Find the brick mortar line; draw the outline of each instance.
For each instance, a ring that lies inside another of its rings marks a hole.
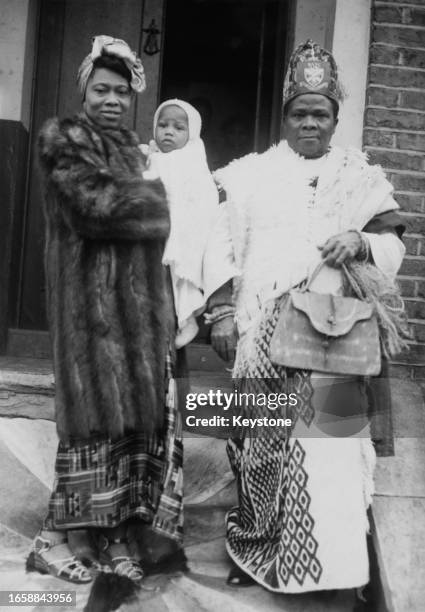
[[[396,64],[398,65],[388,64],[374,63],[370,63],[370,67],[374,67],[391,69],[404,70],[412,72],[416,72],[425,73],[425,68],[402,65]]]
[[[420,26],[407,24],[403,24],[390,22],[379,22],[373,21],[373,26],[378,27],[385,27],[400,28],[408,30],[414,30],[425,31],[425,26]]]
[[[420,93],[424,93],[425,89],[425,88],[416,88],[402,87],[390,86],[385,84],[369,83],[367,87],[368,91],[371,88],[378,88],[383,89],[394,90],[400,93],[409,92]]]
[[[382,163],[377,162],[372,164],[373,165],[381,166],[385,173],[388,174],[405,175],[412,178],[425,178],[425,170],[421,171],[409,170],[402,170],[398,168],[394,168],[387,166]],[[422,195],[422,191],[412,191],[407,193],[399,191],[397,188],[394,188],[394,191],[400,194],[409,195]],[[397,149],[392,150],[397,152]]]
[[[393,148],[381,147],[373,145],[366,145],[365,144],[364,149],[371,150],[382,151],[394,153],[401,153],[409,155],[414,156],[420,155],[425,157],[425,151],[421,151],[423,152],[413,150],[401,149],[394,147]]]
[[[405,260],[412,261],[421,261],[425,260],[425,255],[414,255],[406,254],[403,259]]]
[[[400,112],[405,113],[405,112],[423,115],[425,115],[425,111],[424,111],[417,109],[408,108],[400,107],[392,107],[380,105],[367,104],[365,108],[366,110],[369,109],[376,109],[383,110]],[[425,94],[425,90],[423,90],[424,96]]]
[[[385,166],[381,164],[373,164],[381,167],[385,172],[385,174],[403,174],[412,178],[425,178],[425,170],[401,170],[398,168],[392,168]],[[412,193],[421,193],[420,190]],[[398,191],[395,188],[394,191]]]
[[[365,130],[366,129],[379,131],[405,134],[410,134],[414,135],[425,136],[425,130],[405,130],[397,128],[386,127],[380,126],[369,126],[365,125],[363,129]]]
[[[379,46],[388,47],[403,50],[410,50],[423,52],[425,49],[425,47],[421,46],[411,45],[403,43],[396,43],[380,41],[373,41],[370,43],[370,47]]]
[[[392,365],[397,366],[401,366],[405,368],[419,367],[423,367],[425,366],[425,362],[410,362],[406,361],[406,362],[395,361],[391,360],[390,363],[390,368],[391,366]],[[421,378],[408,378],[404,380],[408,380],[410,382],[423,381],[423,379]],[[395,380],[401,379],[401,377],[393,376],[392,379],[397,379]]]
[[[403,2],[385,2],[375,1],[375,7],[390,8],[396,7],[397,8],[412,8],[421,9],[425,11],[425,8],[423,4],[416,4],[408,3],[404,4]]]
[[[367,105],[365,108],[366,110],[371,109],[390,111],[415,114],[424,115],[425,117],[425,111],[418,110],[418,109],[399,107],[393,107],[377,105]],[[424,98],[425,96],[425,89],[424,91]]]
[[[383,168],[385,169],[386,173],[396,174],[397,175],[405,175],[412,178],[424,178],[425,180],[425,171],[402,170],[388,167]]]
[[[416,302],[425,303],[425,298],[419,297],[404,297],[403,299],[406,301],[411,302],[415,301]]]
[[[406,233],[403,236],[403,238],[420,239],[424,238],[424,236],[422,234]]]
[[[401,51],[419,51],[424,52],[425,47],[418,47],[415,45],[410,45],[407,43],[393,43],[385,42],[382,40],[378,40],[374,41],[372,40],[370,44],[371,51],[373,47],[388,47],[391,49],[397,49]]]
[[[392,1],[388,0],[375,0],[374,4],[376,5],[374,6],[385,6],[390,7],[399,5],[404,6],[424,7],[424,11],[425,9],[424,3],[413,0],[408,0],[405,2],[402,0],[396,0]]]
[[[395,3],[393,4],[381,5],[382,8],[402,8],[419,9],[423,12],[425,12],[425,7],[422,3],[422,5],[399,5]],[[393,25],[408,26],[412,24],[410,24],[395,22],[388,22],[374,21],[375,24],[384,25],[390,24]],[[375,3],[375,7],[379,6],[378,3]]]
[[[412,368],[418,367],[422,368],[425,366],[425,362],[410,362],[408,361],[404,362],[392,360],[390,362],[390,366],[401,367],[410,369],[410,374],[412,374]],[[424,382],[423,378],[409,376],[409,378],[397,376],[395,373],[391,377],[391,372],[389,377],[393,380],[400,380],[402,379],[407,380],[411,383],[415,383],[418,385]]]
[[[411,196],[409,195],[414,195],[418,196],[419,195],[418,192],[413,191],[396,189],[395,192],[396,193],[400,195],[406,195]],[[420,195],[419,197],[421,197]]]
[[[407,113],[413,113],[421,115],[425,115],[425,111],[411,107],[397,106],[388,106],[373,104],[367,104],[365,107],[366,110],[371,108],[372,109],[376,109],[392,111]],[[425,88],[422,92],[418,92],[425,94]]]
[[[411,362],[406,360],[407,361],[402,361],[394,359],[391,359],[390,363],[390,367],[392,365],[397,366],[412,367],[421,367],[425,366],[425,361],[420,361],[422,362],[415,361]],[[413,382],[418,381],[420,381],[425,382],[422,378],[417,378],[416,376],[413,380]],[[407,350],[404,354],[407,360],[410,355],[409,350],[408,352]],[[390,372],[390,378],[398,378],[396,377],[392,377]],[[412,378],[407,379],[411,382],[412,382]],[[399,357],[396,358],[400,359]],[[414,358],[417,359],[417,357]]]
[[[401,214],[402,214],[408,217],[412,217],[425,218],[425,213],[415,213],[408,211],[403,211],[402,209]]]
[[[425,277],[419,276],[401,275],[397,275],[397,278],[400,280],[410,280],[414,281],[423,280],[425,281]]]

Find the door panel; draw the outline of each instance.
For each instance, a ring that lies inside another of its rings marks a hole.
[[[16,320],[17,326],[32,329],[46,329],[45,300],[45,288],[43,264],[44,232],[45,227],[42,209],[42,195],[36,159],[36,137],[43,123],[47,118],[56,114],[61,68],[61,55],[65,7],[65,3],[50,1],[42,2],[40,18],[40,30],[36,79],[35,103],[32,120],[30,148],[30,162],[26,208],[26,222],[23,230],[23,255],[20,278],[16,279],[19,284]]]
[[[79,66],[84,56],[91,50],[91,39],[94,35],[105,34],[118,38],[124,39],[132,49],[139,50],[142,25],[143,2],[139,0],[89,0],[67,0],[66,5],[59,93],[57,115],[66,116],[73,114],[81,105],[81,98],[76,86],[76,77]],[[130,123],[134,128],[134,105]]]

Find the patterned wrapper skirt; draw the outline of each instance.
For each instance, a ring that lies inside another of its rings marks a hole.
[[[367,549],[368,518],[367,511],[373,491],[373,476],[375,453],[369,435],[365,387],[362,379],[344,379],[324,376],[310,371],[290,370],[272,363],[269,357],[269,344],[279,313],[279,304],[264,318],[251,341],[250,353],[238,373],[238,392],[255,394],[295,393],[296,405],[271,412],[267,406],[238,409],[248,417],[291,417],[293,428],[277,427],[238,428],[228,443],[228,456],[237,481],[239,505],[228,512],[226,546],[231,559],[261,585],[274,592],[295,593],[319,590],[344,589],[362,586],[369,581],[369,565]]]
[[[105,436],[97,436],[88,440],[74,441],[70,444],[59,443],[55,469],[55,481],[44,528],[54,530],[99,527],[105,528],[114,527],[131,518],[138,518],[151,525],[156,532],[180,542],[183,537],[183,456],[181,422],[177,407],[177,397],[175,379],[171,377],[171,366],[167,359],[167,368],[170,375],[165,402],[163,435],[156,434],[132,433],[114,441]]]

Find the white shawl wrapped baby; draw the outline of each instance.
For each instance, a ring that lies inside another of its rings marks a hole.
[[[202,313],[205,307],[205,301],[202,289],[202,276],[203,258],[209,233],[217,213],[218,201],[218,191],[208,168],[204,144],[200,137],[201,127],[201,118],[197,110],[186,102],[176,99],[166,101],[159,106],[154,116],[154,135],[160,113],[165,106],[176,105],[183,109],[188,117],[189,139],[184,147],[165,153],[158,150],[154,143],[150,143],[148,152],[146,145],[142,145],[143,152],[149,155],[149,171],[144,175],[159,176],[164,183],[170,208],[171,226],[170,235],[164,252],[163,263],[170,267],[178,326],[176,345],[178,349],[190,342],[197,335],[198,327],[195,317]]]

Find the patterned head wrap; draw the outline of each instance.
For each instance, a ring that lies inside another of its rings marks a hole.
[[[93,64],[95,60],[103,55],[108,55],[117,57],[123,60],[130,72],[131,76],[130,86],[133,91],[139,93],[145,90],[146,84],[144,70],[141,60],[137,56],[135,52],[133,52],[125,41],[104,35],[100,35],[93,38],[93,43],[91,53],[86,56],[79,68],[77,79],[78,86],[83,96],[84,96],[88,80],[93,71]]]
[[[290,58],[288,70],[285,79],[283,94],[283,104],[284,106],[291,100],[300,95],[308,93],[314,93],[323,95],[335,101],[338,105],[343,99],[343,92],[340,84],[338,80],[338,71],[336,63],[331,53],[321,47],[310,39],[297,47]]]

